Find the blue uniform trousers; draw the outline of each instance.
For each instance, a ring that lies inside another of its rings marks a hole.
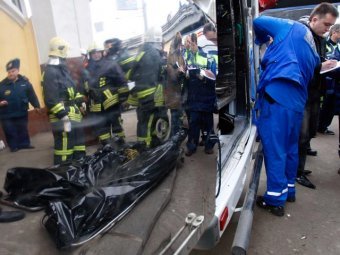
[[[275,102],[269,102],[266,98],[262,99],[259,107],[260,113],[258,121],[258,130],[263,146],[263,150],[267,179],[267,190],[264,196],[264,199],[267,204],[275,206],[282,206],[285,204],[287,197],[295,196],[295,181],[298,164],[298,147],[299,133],[303,117],[303,113],[293,111]]]
[[[6,119],[1,120],[3,131],[4,131],[7,143],[11,150],[16,149],[24,148],[30,146],[30,138],[28,132],[28,115],[26,115],[22,117],[17,117]]]

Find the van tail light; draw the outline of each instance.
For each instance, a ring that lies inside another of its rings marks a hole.
[[[228,207],[226,207],[223,212],[221,216],[220,217],[219,224],[220,222],[219,226],[220,224],[220,231],[223,231],[224,228],[228,218]]]
[[[277,4],[277,0],[260,0],[258,1],[259,5],[259,8],[260,12],[265,10],[268,9],[275,7]]]

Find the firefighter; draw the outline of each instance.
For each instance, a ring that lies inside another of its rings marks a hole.
[[[47,65],[42,77],[42,84],[45,104],[48,110],[49,119],[52,125],[52,130],[54,138],[54,164],[58,164],[79,159],[85,156],[84,134],[81,126],[82,116],[80,109],[80,107],[85,108],[84,97],[77,90],[75,82],[72,79],[66,64],[66,59],[69,47],[68,43],[63,39],[59,37],[55,37],[50,40],[49,47],[49,57]]]
[[[121,109],[121,104],[127,100],[128,92],[128,86],[123,72],[117,62],[112,56],[114,52],[114,45],[107,45],[106,50],[105,58],[97,61],[95,67],[96,71],[92,73],[89,84],[90,96],[90,112],[94,113],[96,116],[98,128],[96,131],[102,145],[108,144],[112,138],[117,138],[118,142],[123,143],[125,136],[122,126]],[[94,50],[89,53],[94,55]]]
[[[165,141],[167,137],[169,129],[168,119],[164,103],[163,87],[164,77],[162,65],[164,64],[162,57],[162,33],[161,28],[152,27],[145,33],[143,46],[135,58],[135,62],[132,69],[129,74],[129,79],[135,82],[135,86],[130,92],[128,103],[137,106],[137,140],[145,143],[146,147],[150,148],[158,145]]]

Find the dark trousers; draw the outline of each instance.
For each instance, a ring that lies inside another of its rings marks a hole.
[[[318,131],[323,132],[324,132],[331,123],[333,119],[335,113],[335,109],[336,95],[334,94],[326,94],[324,98],[320,112],[318,128]]]
[[[170,110],[171,114],[171,131],[170,135],[172,136],[179,132],[181,128],[183,123],[182,124],[183,118],[183,113],[182,109],[172,109]]]
[[[320,100],[316,98],[313,99],[315,100],[308,100],[305,107],[303,119],[300,132],[299,141],[299,162],[297,176],[301,176],[301,175],[305,169],[305,165],[307,156],[307,150],[310,149],[310,142],[313,137],[315,137],[317,131],[317,127],[319,114]]]
[[[120,106],[115,106],[105,111],[91,114],[91,117],[94,123],[93,127],[96,135],[99,139],[102,144],[106,144],[112,137],[112,134],[119,137],[124,138],[125,136],[122,126],[121,111]]]
[[[163,143],[166,138],[169,127],[169,122],[166,109],[165,107],[158,107],[152,108],[148,107],[145,111],[142,107],[138,107],[136,111],[137,113],[137,140],[141,142],[145,142],[147,147],[154,147],[159,145]],[[158,130],[162,128],[164,130]],[[162,132],[164,134],[162,137]]]
[[[74,160],[78,160],[86,155],[85,146],[85,142],[83,128],[79,122],[71,121],[71,132],[63,132],[63,122],[59,121],[52,124],[52,131],[54,138],[54,164],[58,164],[69,161]]]
[[[26,116],[0,120],[2,121],[2,126],[6,139],[8,145],[11,150],[16,149],[24,148],[30,146],[30,138],[28,132],[28,115],[24,115]]]
[[[207,134],[207,136],[205,140],[205,149],[208,150],[213,148],[214,144],[215,143],[208,140],[210,139],[206,139],[208,138],[210,134],[214,134],[213,125],[213,113],[208,112],[196,111],[188,111],[187,114],[189,122],[188,138],[187,143],[187,149],[190,151],[195,152],[197,148],[199,142],[200,132],[202,129],[202,132]]]

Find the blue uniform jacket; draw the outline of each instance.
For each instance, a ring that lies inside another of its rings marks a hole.
[[[274,100],[292,110],[302,112],[304,108],[307,97],[307,87],[314,74],[314,69],[320,64],[320,59],[317,53],[314,40],[312,35],[308,28],[301,23],[290,20],[262,16],[254,20],[254,28],[257,43],[264,43],[268,41],[269,36],[273,38],[273,42],[269,45],[262,61],[261,66],[263,71],[261,75],[258,90],[259,93],[267,92]]]
[[[31,84],[27,78],[21,75],[19,75],[17,80],[13,82],[6,78],[0,82],[0,101],[5,100],[9,103],[7,104],[9,105],[0,107],[0,119],[7,119],[26,116],[28,108],[29,108],[28,103],[29,103],[35,108],[39,108],[40,106],[39,102]]]

